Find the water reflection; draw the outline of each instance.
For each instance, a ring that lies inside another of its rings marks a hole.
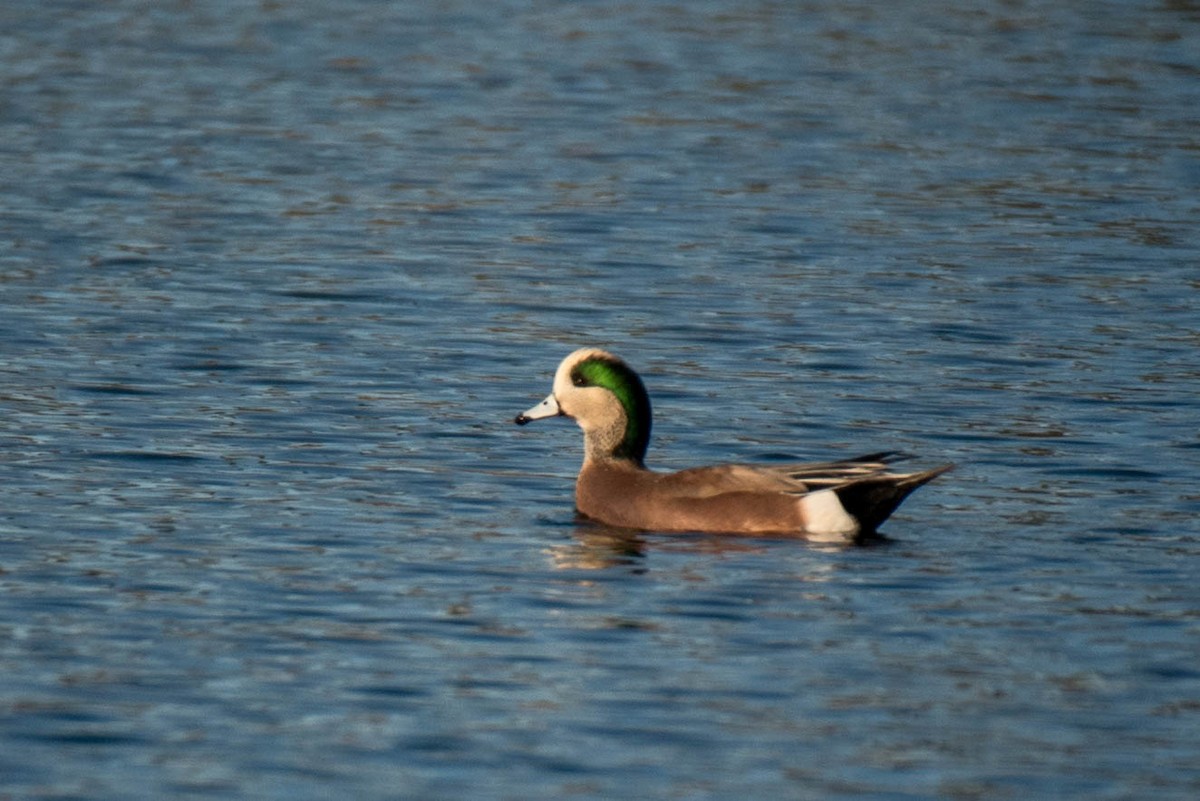
[[[560,570],[597,570],[615,567],[642,566],[648,546],[645,537],[636,532],[610,528],[579,520],[572,533],[572,541],[549,546],[545,551],[553,568]]]
[[[709,555],[718,557],[767,554],[775,547],[793,547],[814,552],[835,553],[843,551],[848,547],[867,548],[887,546],[893,543],[886,535],[877,533],[850,546],[839,543],[810,542],[801,538],[781,535],[777,537],[763,536],[752,537],[678,533],[658,534],[608,527],[579,517],[573,528],[570,542],[549,545],[545,550],[552,567],[559,570],[600,570],[617,567],[647,568],[647,560],[656,553],[667,554]],[[820,580],[816,577],[806,575],[804,580]],[[828,564],[820,567],[832,569]]]

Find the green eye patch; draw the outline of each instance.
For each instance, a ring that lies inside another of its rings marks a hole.
[[[649,440],[652,418],[649,397],[639,376],[624,364],[601,358],[593,358],[578,364],[571,372],[572,383],[577,386],[591,386],[600,387],[612,392],[624,409],[626,418],[626,430],[621,444],[615,452],[615,456],[632,459],[640,465],[643,461]]]

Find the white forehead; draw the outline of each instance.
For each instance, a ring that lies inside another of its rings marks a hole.
[[[571,373],[578,364],[593,358],[601,358],[614,361],[619,361],[615,356],[603,349],[588,347],[576,350],[563,359],[557,369],[554,380],[554,391],[557,393],[572,386]]]

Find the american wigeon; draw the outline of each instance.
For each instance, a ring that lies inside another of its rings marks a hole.
[[[914,473],[890,473],[887,462],[895,454],[883,453],[823,463],[775,465],[714,465],[669,473],[650,471],[644,463],[652,422],[650,399],[638,374],[618,357],[601,349],[583,348],[567,356],[558,367],[550,396],[514,419],[518,425],[553,416],[573,417],[584,431],[585,456],[576,484],[576,508],[582,515],[611,526],[663,532],[699,532],[756,535],[792,535],[816,541],[849,542],[874,532],[912,491],[950,469],[952,464]]]

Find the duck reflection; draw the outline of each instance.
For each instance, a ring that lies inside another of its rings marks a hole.
[[[771,538],[732,538],[702,534],[675,534],[658,536],[633,530],[606,526],[581,516],[576,519],[572,541],[550,546],[544,550],[556,570],[593,570],[617,567],[634,567],[645,568],[645,560],[650,550],[704,554],[766,553]],[[805,543],[812,550],[838,549],[818,544]]]
[[[645,558],[647,545],[644,537],[635,531],[598,525],[581,518],[577,521],[573,535],[573,541],[550,546],[546,551],[554,568],[562,570],[592,570],[619,567],[639,566]]]

